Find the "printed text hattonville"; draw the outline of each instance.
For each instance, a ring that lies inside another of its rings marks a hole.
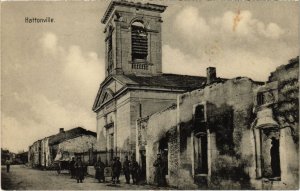
[[[54,20],[54,18],[48,17],[43,18],[29,17],[25,17],[25,23],[52,23],[56,22]]]

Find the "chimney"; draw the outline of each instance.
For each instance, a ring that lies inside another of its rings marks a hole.
[[[217,79],[216,74],[216,68],[214,67],[209,67],[205,70],[207,70],[207,84],[211,84],[213,82]]]
[[[59,128],[59,133],[64,133],[64,128]]]

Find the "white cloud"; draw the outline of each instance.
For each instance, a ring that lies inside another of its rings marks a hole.
[[[283,41],[278,40],[284,38],[285,31],[275,22],[265,23],[256,18],[249,10],[243,10],[235,12],[231,11],[226,11],[222,16],[205,18],[197,8],[193,7],[186,7],[177,14],[174,21],[174,32],[178,42],[182,42],[178,48],[175,46],[163,45],[163,71],[168,72],[181,74],[206,75],[206,67],[213,66],[217,68],[217,72],[220,77],[232,78],[239,76],[246,76],[256,80],[266,81],[271,72],[279,65],[287,63],[289,59],[298,54]]]
[[[76,103],[69,105],[63,103],[62,100],[49,100],[45,95],[28,92],[24,92],[21,94],[14,93],[16,104],[24,104],[28,106],[27,110],[33,117],[28,119],[26,115],[24,118],[18,118],[14,116],[8,116],[5,114],[2,115],[2,146],[5,147],[10,148],[11,150],[16,152],[23,149],[26,150],[28,146],[32,144],[34,141],[57,133],[59,128],[70,129],[79,126],[95,131],[96,123],[95,118],[93,113],[86,111],[86,109],[76,105]],[[25,135],[24,132],[28,132]]]
[[[249,77],[256,80],[266,81],[271,71],[275,70],[275,65],[273,60],[267,57],[257,55],[250,52],[238,50],[224,50],[221,56],[212,56],[208,54],[201,57],[194,56],[185,54],[180,50],[172,47],[166,44],[163,48],[163,71],[166,72],[181,74],[196,75],[206,76],[206,67],[217,67],[217,74],[219,77],[230,78],[234,78],[240,76]]]
[[[248,38],[263,38],[278,39],[285,32],[282,28],[275,23],[270,23],[266,24],[253,17],[251,12],[247,10],[238,11],[236,12],[228,11],[224,13],[222,17],[215,17],[207,19],[202,17],[198,9],[194,7],[187,7],[180,11],[177,15],[174,24],[179,32],[184,36],[188,38],[193,38],[195,44],[195,40],[201,40],[209,38],[207,37],[222,35],[226,37],[235,36],[243,37]]]
[[[25,149],[36,140],[57,133],[59,128],[69,129],[80,126],[96,132],[96,118],[91,108],[101,81],[104,77],[103,63],[96,53],[85,51],[80,47],[76,45],[72,45],[65,47],[58,43],[59,39],[54,33],[48,32],[41,37],[39,41],[41,49],[35,51],[44,51],[44,56],[39,61],[30,63],[31,74],[22,76],[23,82],[26,86],[18,91],[6,92],[5,97],[8,102],[13,103],[15,110],[19,110],[14,114],[8,110],[2,114],[2,145],[16,152],[20,150]],[[34,70],[39,72],[34,72],[34,78],[30,77]],[[28,134],[24,135],[24,132],[28,132]]]
[[[40,42],[42,46],[44,49],[44,51],[49,52],[53,54],[55,54],[58,50],[59,48],[57,44],[58,43],[58,39],[56,35],[54,33],[48,32],[47,34],[46,32],[40,40]]]
[[[210,33],[210,28],[207,24],[206,20],[201,17],[199,13],[197,8],[193,7],[188,7],[184,9],[177,15],[177,16],[175,20],[175,25],[178,29],[183,34],[187,36],[187,38],[200,39],[204,36],[208,35],[209,31]]]
[[[84,89],[90,93],[95,91],[99,85],[100,81],[104,78],[104,73],[102,67],[105,64],[102,64],[97,55],[95,52],[83,53],[80,47],[78,46],[70,46],[67,52],[63,57],[64,62],[65,66],[64,71],[65,75],[74,83],[76,83]]]
[[[199,60],[193,57],[188,55],[181,52],[180,49],[174,48],[168,45],[164,45],[163,48],[162,56],[163,70],[164,72],[181,74],[198,75],[204,75],[205,67],[205,65]]]

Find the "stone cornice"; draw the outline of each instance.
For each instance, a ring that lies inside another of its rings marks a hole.
[[[144,4],[140,3],[129,2],[124,0],[118,1],[115,0],[111,2],[106,10],[106,11],[104,15],[101,20],[101,23],[105,24],[113,11],[116,5],[117,6],[122,6],[133,7],[142,9],[147,10],[159,12],[161,13],[164,12],[167,6],[160,5],[148,3]]]

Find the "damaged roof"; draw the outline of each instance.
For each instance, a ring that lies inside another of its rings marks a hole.
[[[206,77],[196,76],[183,75],[175,74],[160,74],[162,75],[152,76],[148,76],[126,75],[116,75],[116,78],[123,82],[124,83],[129,86],[139,86],[164,88],[182,90],[191,90],[199,88],[206,84]]]
[[[53,145],[58,144],[66,140],[72,139],[83,135],[88,135],[95,136],[96,138],[96,133],[85,129],[81,127],[77,127],[63,132],[61,132],[55,135],[50,136],[49,139],[49,145]]]

